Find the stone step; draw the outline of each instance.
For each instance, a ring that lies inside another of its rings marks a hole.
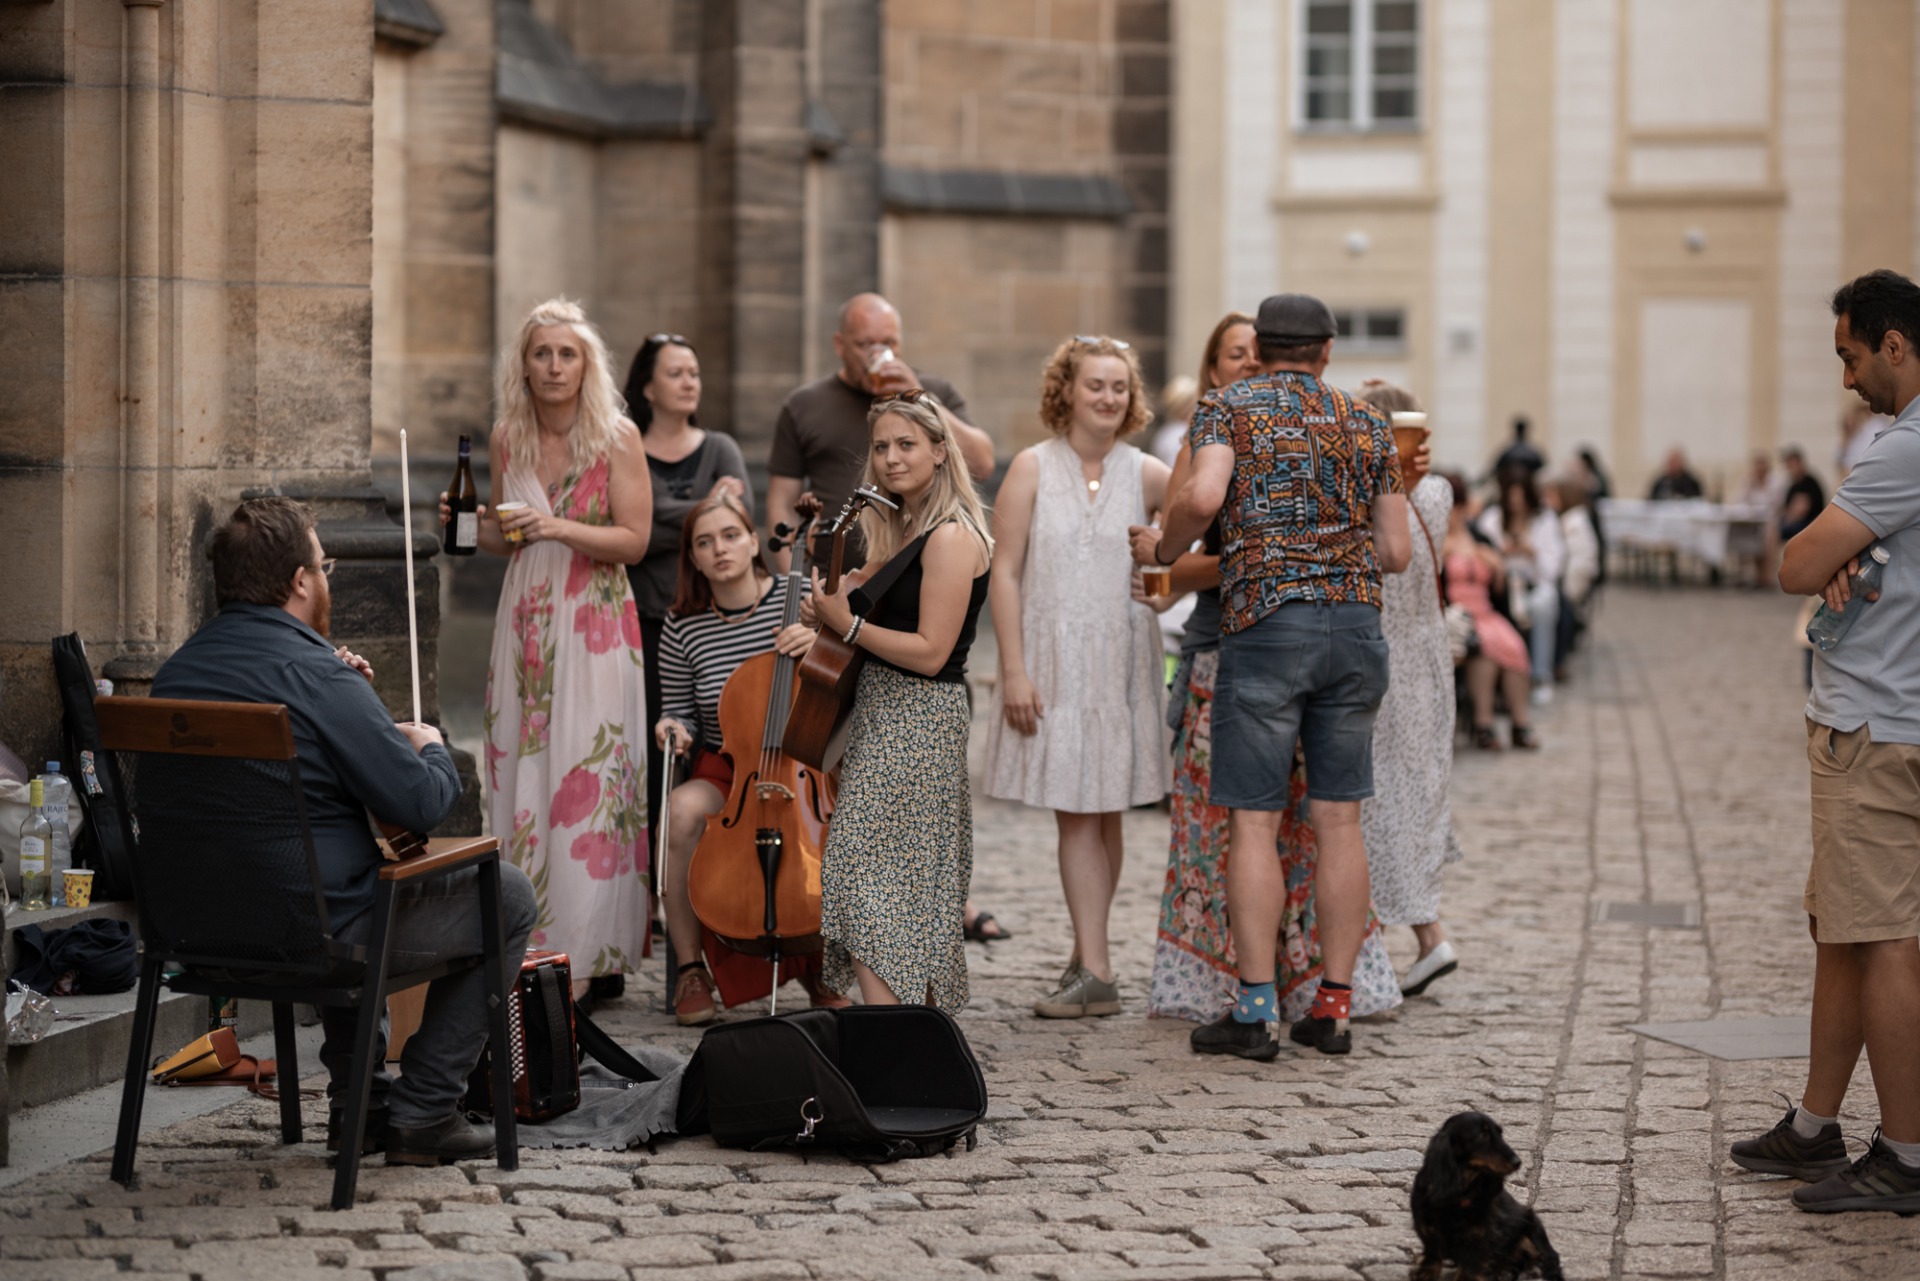
[[[42,1042],[6,1047],[7,1111],[41,1105],[122,1080],[132,1027],[136,990],[110,994],[55,996],[56,1022]],[[154,1056],[166,1056],[207,1032],[209,1008],[207,998],[161,992],[152,1047]],[[28,913],[17,909],[6,916],[6,973],[13,972],[17,946],[12,932],[21,925],[34,924],[49,932],[89,919],[121,919],[136,923],[134,905],[115,901],[77,909],[58,908]],[[242,1002],[240,1034],[253,1035],[271,1028],[270,1006]]]

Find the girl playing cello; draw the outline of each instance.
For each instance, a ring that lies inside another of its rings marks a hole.
[[[674,995],[675,1015],[682,1026],[700,1024],[714,1018],[716,981],[726,1003],[736,1005],[766,994],[771,976],[764,961],[706,947],[712,966],[702,959],[704,933],[688,894],[688,868],[709,816],[720,813],[733,784],[734,762],[720,750],[719,705],[726,682],[744,661],[772,650],[797,658],[810,648],[816,633],[804,624],[778,629],[786,603],[787,580],[772,576],[762,557],[751,513],[734,493],[722,489],[701,500],[687,516],[681,541],[677,597],[668,611],[660,651],[662,705],[654,736],[664,752],[693,756],[687,780],[673,790],[663,900],[669,937],[680,968]],[[782,975],[795,969],[816,1005],[844,1003],[818,987],[819,957],[794,957]]]

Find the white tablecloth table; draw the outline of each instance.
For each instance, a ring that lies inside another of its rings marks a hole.
[[[1771,513],[1764,507],[1736,504],[1719,504],[1703,500],[1673,500],[1661,501],[1609,498],[1597,502],[1609,546],[1690,554],[1715,569],[1723,568],[1729,556],[1729,534],[1737,530],[1743,535],[1735,540],[1737,553],[1753,554],[1746,549],[1753,541],[1749,532],[1760,532],[1764,546],[1764,529]]]

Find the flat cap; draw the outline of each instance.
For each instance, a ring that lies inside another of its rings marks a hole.
[[[1283,344],[1303,344],[1323,341],[1337,336],[1337,326],[1332,312],[1321,300],[1310,295],[1289,293],[1269,296],[1260,303],[1255,322],[1256,334],[1262,339]]]

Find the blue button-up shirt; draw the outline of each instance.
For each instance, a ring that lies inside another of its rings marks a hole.
[[[285,704],[289,712],[307,810],[333,929],[370,907],[381,857],[366,814],[423,833],[443,820],[458,799],[462,783],[449,752],[436,743],[416,753],[365,677],[338,659],[325,638],[281,608],[235,602],[204,624],[160,669],[151,688],[154,697]]]

